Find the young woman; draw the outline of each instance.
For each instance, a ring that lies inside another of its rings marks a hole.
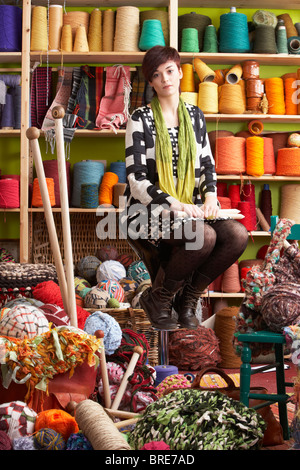
[[[164,279],[158,286],[156,282],[141,295],[140,302],[153,326],[160,329],[175,329],[179,325],[185,328],[197,328],[198,322],[195,313],[200,295],[207,286],[238,259],[245,249],[248,239],[248,233],[242,224],[234,220],[218,220],[219,207],[217,196],[215,166],[207,134],[204,114],[198,107],[185,103],[180,95],[180,82],[182,75],[180,64],[180,57],[175,48],[156,46],[146,52],[142,66],[143,74],[153,90],[153,98],[150,104],[136,109],[127,123],[126,138],[126,163],[128,184],[127,189],[128,207],[127,232],[130,238],[143,238],[156,245],[164,256]],[[172,317],[172,306],[177,313],[177,318]]]

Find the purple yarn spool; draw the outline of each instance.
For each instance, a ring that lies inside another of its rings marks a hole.
[[[16,6],[10,5],[0,5],[0,52],[21,52],[22,48],[22,12],[21,8]]]
[[[6,95],[6,102],[3,106],[2,104],[1,124],[1,128],[14,128],[15,124],[14,109],[14,103],[13,96],[9,91]]]

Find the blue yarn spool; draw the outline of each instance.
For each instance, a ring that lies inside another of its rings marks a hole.
[[[12,91],[13,96],[14,108],[14,121],[15,119],[14,128],[16,129],[20,129],[21,127],[21,86],[19,85],[15,86]]]
[[[154,368],[156,371],[155,387],[156,386],[157,386],[167,377],[176,374],[178,374],[178,369],[176,366],[170,365],[157,365],[159,366],[154,366]]]
[[[0,52],[21,52],[22,48],[22,11],[20,7],[9,5],[0,5]]]
[[[142,30],[139,41],[139,50],[145,51],[153,47],[158,45],[165,46],[165,42],[163,32],[161,21],[156,19],[148,19],[143,22]]]
[[[4,105],[2,105],[1,122],[1,128],[14,128],[15,124],[14,109],[14,103],[13,96],[9,90],[6,95],[5,101],[6,101]]]
[[[289,37],[287,43],[288,41],[288,52],[291,54],[300,54],[300,37],[298,36],[291,36],[293,37]]]
[[[87,184],[85,183],[81,185],[81,207],[84,208],[97,208],[99,204],[99,188],[97,184],[96,183],[92,184]]]
[[[126,166],[125,162],[119,161],[115,162],[112,162],[110,165],[110,171],[113,173],[117,174],[119,179],[118,182],[121,183],[126,183]]]
[[[82,184],[97,184],[99,189],[104,173],[104,166],[102,162],[98,162],[91,160],[87,160],[75,163],[73,167],[73,180],[72,203],[72,207],[81,207],[81,188]]]
[[[288,54],[288,47],[287,34],[285,26],[279,26],[277,32],[276,40],[277,46],[277,50],[278,54]]]
[[[219,52],[240,53],[250,52],[250,44],[248,31],[248,27],[247,16],[244,14],[235,12],[232,12],[221,15],[220,20],[220,37]]]

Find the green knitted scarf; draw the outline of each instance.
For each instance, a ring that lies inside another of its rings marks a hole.
[[[171,141],[158,98],[156,96],[152,99],[151,104],[156,130],[156,142],[155,146],[156,156],[156,163],[159,180],[159,186],[162,191],[172,196],[181,202],[192,204],[192,199],[195,181],[195,174],[196,142],[193,128],[190,116],[183,100],[180,96],[179,101],[178,111],[179,121],[179,132],[178,137],[179,155],[177,168],[178,178],[177,187],[176,189],[173,177],[172,150]]]

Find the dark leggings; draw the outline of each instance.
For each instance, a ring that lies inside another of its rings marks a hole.
[[[203,235],[203,244],[202,248],[196,249],[187,249],[186,242],[190,243],[196,241],[190,238],[188,239],[183,235],[179,240],[172,234],[168,240],[163,240],[162,244],[167,244],[169,254],[167,259],[164,264],[165,278],[177,281],[184,280],[191,278],[193,287],[200,290],[204,289],[214,280],[235,262],[239,258],[246,248],[248,240],[248,233],[244,225],[237,221],[230,219],[216,221],[211,224],[200,222],[195,220],[188,222],[194,224],[189,228],[195,233],[201,230]]]

